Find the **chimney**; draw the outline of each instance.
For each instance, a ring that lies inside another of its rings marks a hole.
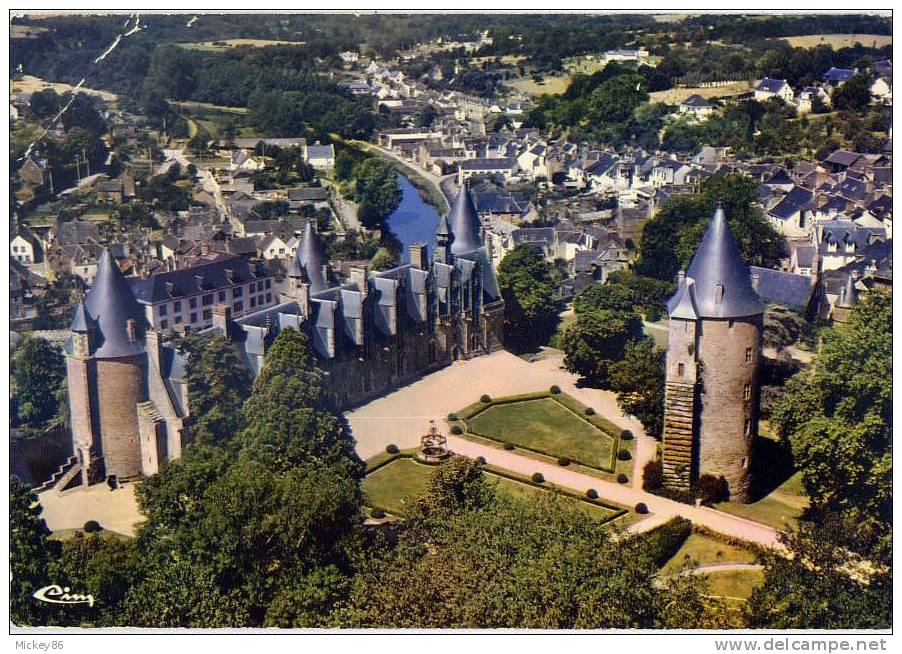
[[[150,362],[157,371],[161,370],[160,363],[161,358],[162,336],[160,332],[152,329],[149,329],[146,334],[146,349]]]
[[[753,289],[757,294],[759,290],[760,280],[760,274],[754,271],[751,275],[751,283]]]
[[[428,268],[427,255],[427,246],[423,243],[411,243],[409,247],[410,249],[410,263],[412,267],[422,270],[426,270]]]
[[[357,285],[358,289],[366,295],[368,291],[367,285],[368,275],[368,266],[353,266],[349,268],[349,282]]]
[[[136,323],[134,319],[128,319],[126,324],[127,328],[127,332],[129,341],[134,342],[137,340],[137,328]]]
[[[230,340],[231,307],[229,305],[217,304],[213,308],[213,328],[228,340]]]

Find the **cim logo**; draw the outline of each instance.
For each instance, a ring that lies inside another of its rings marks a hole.
[[[33,595],[34,598],[45,603],[62,604],[87,604],[93,608],[94,602],[94,595],[70,594],[70,588],[54,584],[42,588],[36,591]]]

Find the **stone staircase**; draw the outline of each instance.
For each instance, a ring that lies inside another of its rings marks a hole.
[[[693,460],[695,399],[695,384],[668,382],[665,388],[665,412],[663,436],[662,465],[665,486],[675,490],[688,491],[690,487]]]
[[[51,477],[34,491],[38,493],[51,489],[55,489],[58,491],[62,491],[81,470],[81,466],[76,455],[72,455],[65,461]]]

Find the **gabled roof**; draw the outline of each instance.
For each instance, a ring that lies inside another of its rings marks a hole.
[[[693,94],[680,103],[681,105],[694,108],[704,108],[714,106],[704,98],[697,94]]]
[[[826,81],[836,82],[842,81],[843,82],[847,81],[857,73],[854,69],[845,69],[832,67],[822,75]]]
[[[722,206],[718,205],[701,243],[686,272],[687,284],[690,280],[694,285],[693,293],[700,318],[732,318],[762,314],[764,307],[750,284],[748,268],[742,260],[739,249],[728,224]]]
[[[853,152],[839,149],[831,153],[825,160],[826,163],[834,164],[847,167],[855,163],[861,156],[860,154]]]
[[[796,309],[807,309],[813,289],[814,277],[753,266],[750,269],[750,278],[757,277],[757,294],[762,301],[769,303],[778,303]]]
[[[768,211],[769,214],[781,220],[787,220],[803,209],[810,203],[814,196],[814,192],[799,186],[795,186],[780,202]]]
[[[785,79],[763,78],[755,88],[756,91],[760,91],[772,93],[778,93],[787,83]]]

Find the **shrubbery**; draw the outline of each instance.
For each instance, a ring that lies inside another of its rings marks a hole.
[[[699,499],[703,505],[708,506],[720,502],[729,500],[729,494],[728,485],[724,477],[719,478],[709,474],[704,474],[699,477],[694,486],[694,494]]]
[[[514,450],[515,448],[514,444],[513,443],[508,441],[509,442],[505,442],[503,446],[505,450]]]
[[[381,509],[374,509],[371,513],[371,517],[374,519],[382,519],[386,517],[386,516],[385,512]]]
[[[585,415],[590,416],[596,415],[595,414],[595,410],[591,407],[586,407],[585,412],[584,410]]]
[[[568,466],[571,464],[571,460],[567,457],[559,457],[557,460],[558,465],[564,467]]]
[[[487,394],[483,394],[480,398],[480,402],[484,404],[488,404],[492,402],[491,397]]]
[[[586,491],[586,497],[589,499],[593,500],[598,499],[598,493],[595,489],[591,488]]]
[[[617,477],[617,479],[618,483],[622,484],[626,484],[629,480],[627,475],[623,473],[620,473]]]
[[[463,434],[463,429],[458,425],[453,425],[450,430],[451,434],[455,435],[459,435]]]
[[[545,480],[543,475],[539,472],[535,472],[531,477],[532,481],[535,483],[540,483],[538,484],[544,483]]]
[[[476,458],[476,462],[480,465],[484,465],[486,464],[486,460],[485,457],[481,456],[480,456]]]
[[[93,533],[100,532],[102,529],[101,525],[95,520],[88,520],[84,525],[83,529],[85,533]]]
[[[648,509],[645,503],[639,502],[641,503],[636,504],[635,508],[635,512],[639,514],[646,514],[648,513]]]
[[[458,420],[459,419],[457,413],[451,413],[447,416],[448,421],[453,422]]]
[[[633,433],[629,430],[623,430],[620,436],[621,440],[632,440],[633,438]]]
[[[657,460],[647,462],[643,469],[643,490],[652,492],[660,489],[663,485],[663,472],[662,463]]]
[[[650,558],[656,567],[661,567],[677,553],[692,532],[692,523],[688,520],[677,517],[647,533],[643,545],[643,555]],[[643,507],[647,513],[647,507],[641,503],[636,506],[637,513],[641,513],[638,507]]]
[[[395,454],[399,453],[399,449],[398,446],[392,443],[393,444],[389,444],[386,448],[386,452],[389,454]]]
[[[621,461],[629,461],[632,457],[629,451],[622,447],[617,454],[617,458]]]
[[[561,391],[560,387],[556,385],[552,385],[550,388],[550,393],[555,395],[561,393]]]

